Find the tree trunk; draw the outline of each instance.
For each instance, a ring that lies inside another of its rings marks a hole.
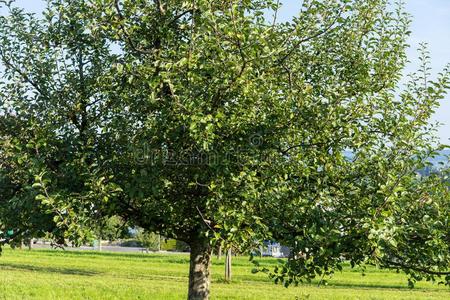
[[[225,279],[227,282],[231,282],[232,276],[232,254],[231,249],[228,249],[226,253],[225,268]]]
[[[189,284],[188,300],[208,300],[210,291],[210,262],[212,249],[208,242],[209,241],[197,241],[190,244],[191,251],[190,252],[190,261]]]
[[[217,255],[217,259],[220,260],[222,255],[222,246],[219,246],[218,249]]]
[[[161,252],[161,236],[162,235],[158,234],[158,252]]]

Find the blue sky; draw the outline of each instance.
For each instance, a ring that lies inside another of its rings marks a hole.
[[[406,0],[406,7],[409,13],[413,15],[412,34],[410,41],[411,49],[407,52],[411,62],[406,71],[410,72],[415,70],[417,65],[417,54],[416,50],[420,42],[424,42],[428,43],[432,59],[433,72],[438,73],[448,63],[450,63],[450,0]],[[434,117],[435,121],[442,123],[439,133],[442,142],[450,145],[450,95],[442,102],[441,106]],[[280,18],[288,19],[299,10],[301,0],[283,0],[284,6],[280,14]],[[43,0],[16,0],[19,5],[26,8],[30,11],[39,12],[43,9]]]

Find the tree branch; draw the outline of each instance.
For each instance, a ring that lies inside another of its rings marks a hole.
[[[114,2],[114,6],[119,18],[120,22],[119,27],[126,39],[129,45],[132,49],[134,51],[143,54],[152,54],[152,51],[147,50],[139,47],[134,43],[131,37],[128,33],[125,27],[122,23],[125,21],[125,17],[121,9],[120,8],[119,0],[115,0]]]
[[[24,72],[17,67],[12,64],[5,56],[3,51],[0,48],[0,56],[2,61],[6,67],[11,69],[11,70],[19,75],[24,80],[37,90],[36,91],[44,97],[48,99],[49,98],[47,94],[38,84],[34,81]]]
[[[405,264],[397,262],[391,261],[386,261],[386,263],[390,265],[387,265],[384,267],[388,267],[393,266],[420,272],[432,275],[443,276],[450,275],[450,271],[433,271],[422,267],[418,267],[412,266]]]

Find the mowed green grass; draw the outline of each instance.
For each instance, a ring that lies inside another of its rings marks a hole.
[[[128,254],[85,252],[70,252],[47,250],[15,250],[5,249],[0,259],[0,299],[172,299],[186,299],[188,264],[188,256],[180,254]],[[372,299],[450,299],[450,288],[426,283],[419,283],[414,290],[408,289],[405,275],[373,268],[368,269],[365,277],[360,272],[347,268],[341,273],[336,274],[329,282],[328,286],[317,287],[317,283],[286,288],[272,284],[264,274],[251,274],[252,265],[246,257],[233,258],[233,282],[229,284],[223,282],[224,261],[213,260],[212,290],[211,299]],[[277,263],[275,259],[263,259],[262,263],[268,265]]]

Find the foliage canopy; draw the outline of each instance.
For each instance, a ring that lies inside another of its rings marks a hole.
[[[426,165],[426,159],[434,154],[433,128],[428,121],[449,87],[449,69],[445,70],[432,82],[426,49],[421,49],[422,67],[401,90],[399,84],[407,58],[405,52],[410,20],[400,4],[396,5],[387,0],[307,0],[292,22],[282,23],[266,15],[277,11],[280,2],[268,0],[217,1],[211,0],[181,1],[50,0],[42,19],[7,4],[9,14],[0,18],[0,58],[5,68],[0,89],[1,187],[0,230],[16,229],[17,237],[51,232],[62,244],[64,239],[83,240],[90,221],[117,215],[145,229],[188,242],[192,253],[190,298],[208,297],[209,257],[212,243],[229,243],[247,250],[263,240],[274,239],[292,248],[291,259],[271,273],[275,281],[287,284],[333,273],[346,258],[354,265],[374,263],[383,267],[401,269],[411,275],[411,281],[441,277],[449,284],[450,205],[447,186],[438,175],[420,179],[414,172]]]

